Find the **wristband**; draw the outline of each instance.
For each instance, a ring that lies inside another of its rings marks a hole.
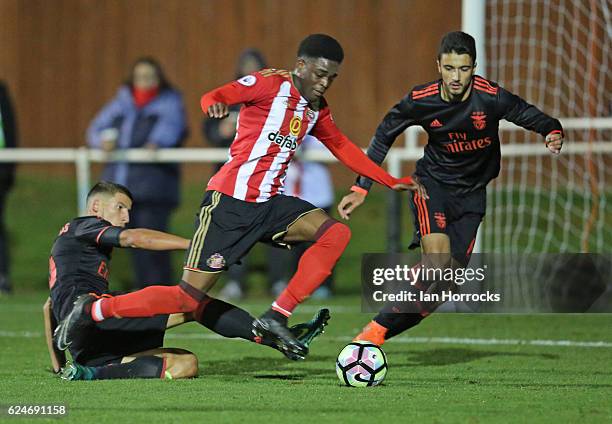
[[[547,138],[552,135],[557,134],[561,134],[563,137],[563,131],[559,130],[554,130],[552,131],[546,135],[545,140],[545,144],[547,147],[550,142]]]
[[[368,192],[367,190],[359,186],[355,185],[353,185],[350,190],[353,192],[359,193],[367,196]]]

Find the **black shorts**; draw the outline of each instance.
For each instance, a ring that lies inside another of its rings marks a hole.
[[[486,212],[486,190],[482,189],[468,194],[459,194],[450,187],[441,185],[428,177],[419,177],[419,181],[426,187],[430,199],[424,199],[413,193],[410,197],[410,205],[414,215],[415,235],[410,247],[411,249],[420,246],[420,241],[423,236],[433,233],[443,233],[448,235],[450,239],[452,256],[466,266],[469,261],[475,241],[478,228]]]
[[[74,340],[70,348],[71,355],[77,363],[88,366],[98,366],[120,362],[123,357],[145,351],[162,347],[169,315],[159,315],[148,318],[128,318],[120,319],[110,318],[98,323],[90,330],[83,333],[82,337]]]
[[[184,262],[184,269],[200,272],[221,272],[237,262],[259,241],[277,245],[285,246],[282,240],[290,225],[306,214],[319,209],[308,202],[296,197],[277,195],[265,202],[259,203],[242,201],[216,191],[207,191],[205,195],[195,222],[195,232]]]

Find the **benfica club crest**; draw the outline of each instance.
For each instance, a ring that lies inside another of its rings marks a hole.
[[[435,211],[434,216],[436,223],[436,225],[442,230],[446,228],[446,217],[444,213],[436,212]]]
[[[486,126],[486,114],[483,112],[473,112],[471,116],[473,123],[474,127],[478,130],[483,130]]]

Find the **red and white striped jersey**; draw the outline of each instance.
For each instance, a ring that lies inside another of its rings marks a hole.
[[[285,70],[265,69],[229,83],[204,95],[201,100],[202,109],[205,113],[210,105],[220,102],[229,105],[243,103],[238,119],[236,136],[229,150],[229,159],[208,182],[207,190],[215,190],[240,200],[251,202],[265,202],[273,196],[282,192],[286,171],[290,161],[306,134],[310,133],[319,139],[341,161],[358,173],[372,175],[373,179],[388,186],[395,184],[397,180],[375,165],[335,126],[325,100],[321,100],[321,108],[317,110],[312,109],[293,83],[291,73]]]

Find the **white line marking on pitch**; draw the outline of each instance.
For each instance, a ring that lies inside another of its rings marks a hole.
[[[338,314],[361,313],[360,305],[351,307],[350,306],[332,305],[323,306],[309,305],[301,305],[297,313],[311,314],[316,312],[323,308],[327,308]],[[2,305],[3,311],[20,312],[24,312],[28,313],[34,311],[40,311],[43,306],[33,305],[16,304],[12,305]],[[241,304],[241,308],[248,310],[265,310],[270,306],[271,302],[254,304]]]
[[[413,344],[447,344],[470,345],[512,345],[568,347],[611,348],[612,348],[612,342],[602,341],[551,340],[494,339],[442,337],[397,337],[392,339],[392,343]],[[226,338],[215,334],[195,333],[176,333],[168,332],[164,338],[169,339],[221,340]],[[19,331],[8,331],[0,330],[0,337],[15,338],[44,338],[43,332]],[[324,336],[324,340],[345,343],[352,339],[349,337],[328,337]],[[230,340],[241,341],[241,339],[225,339]]]

